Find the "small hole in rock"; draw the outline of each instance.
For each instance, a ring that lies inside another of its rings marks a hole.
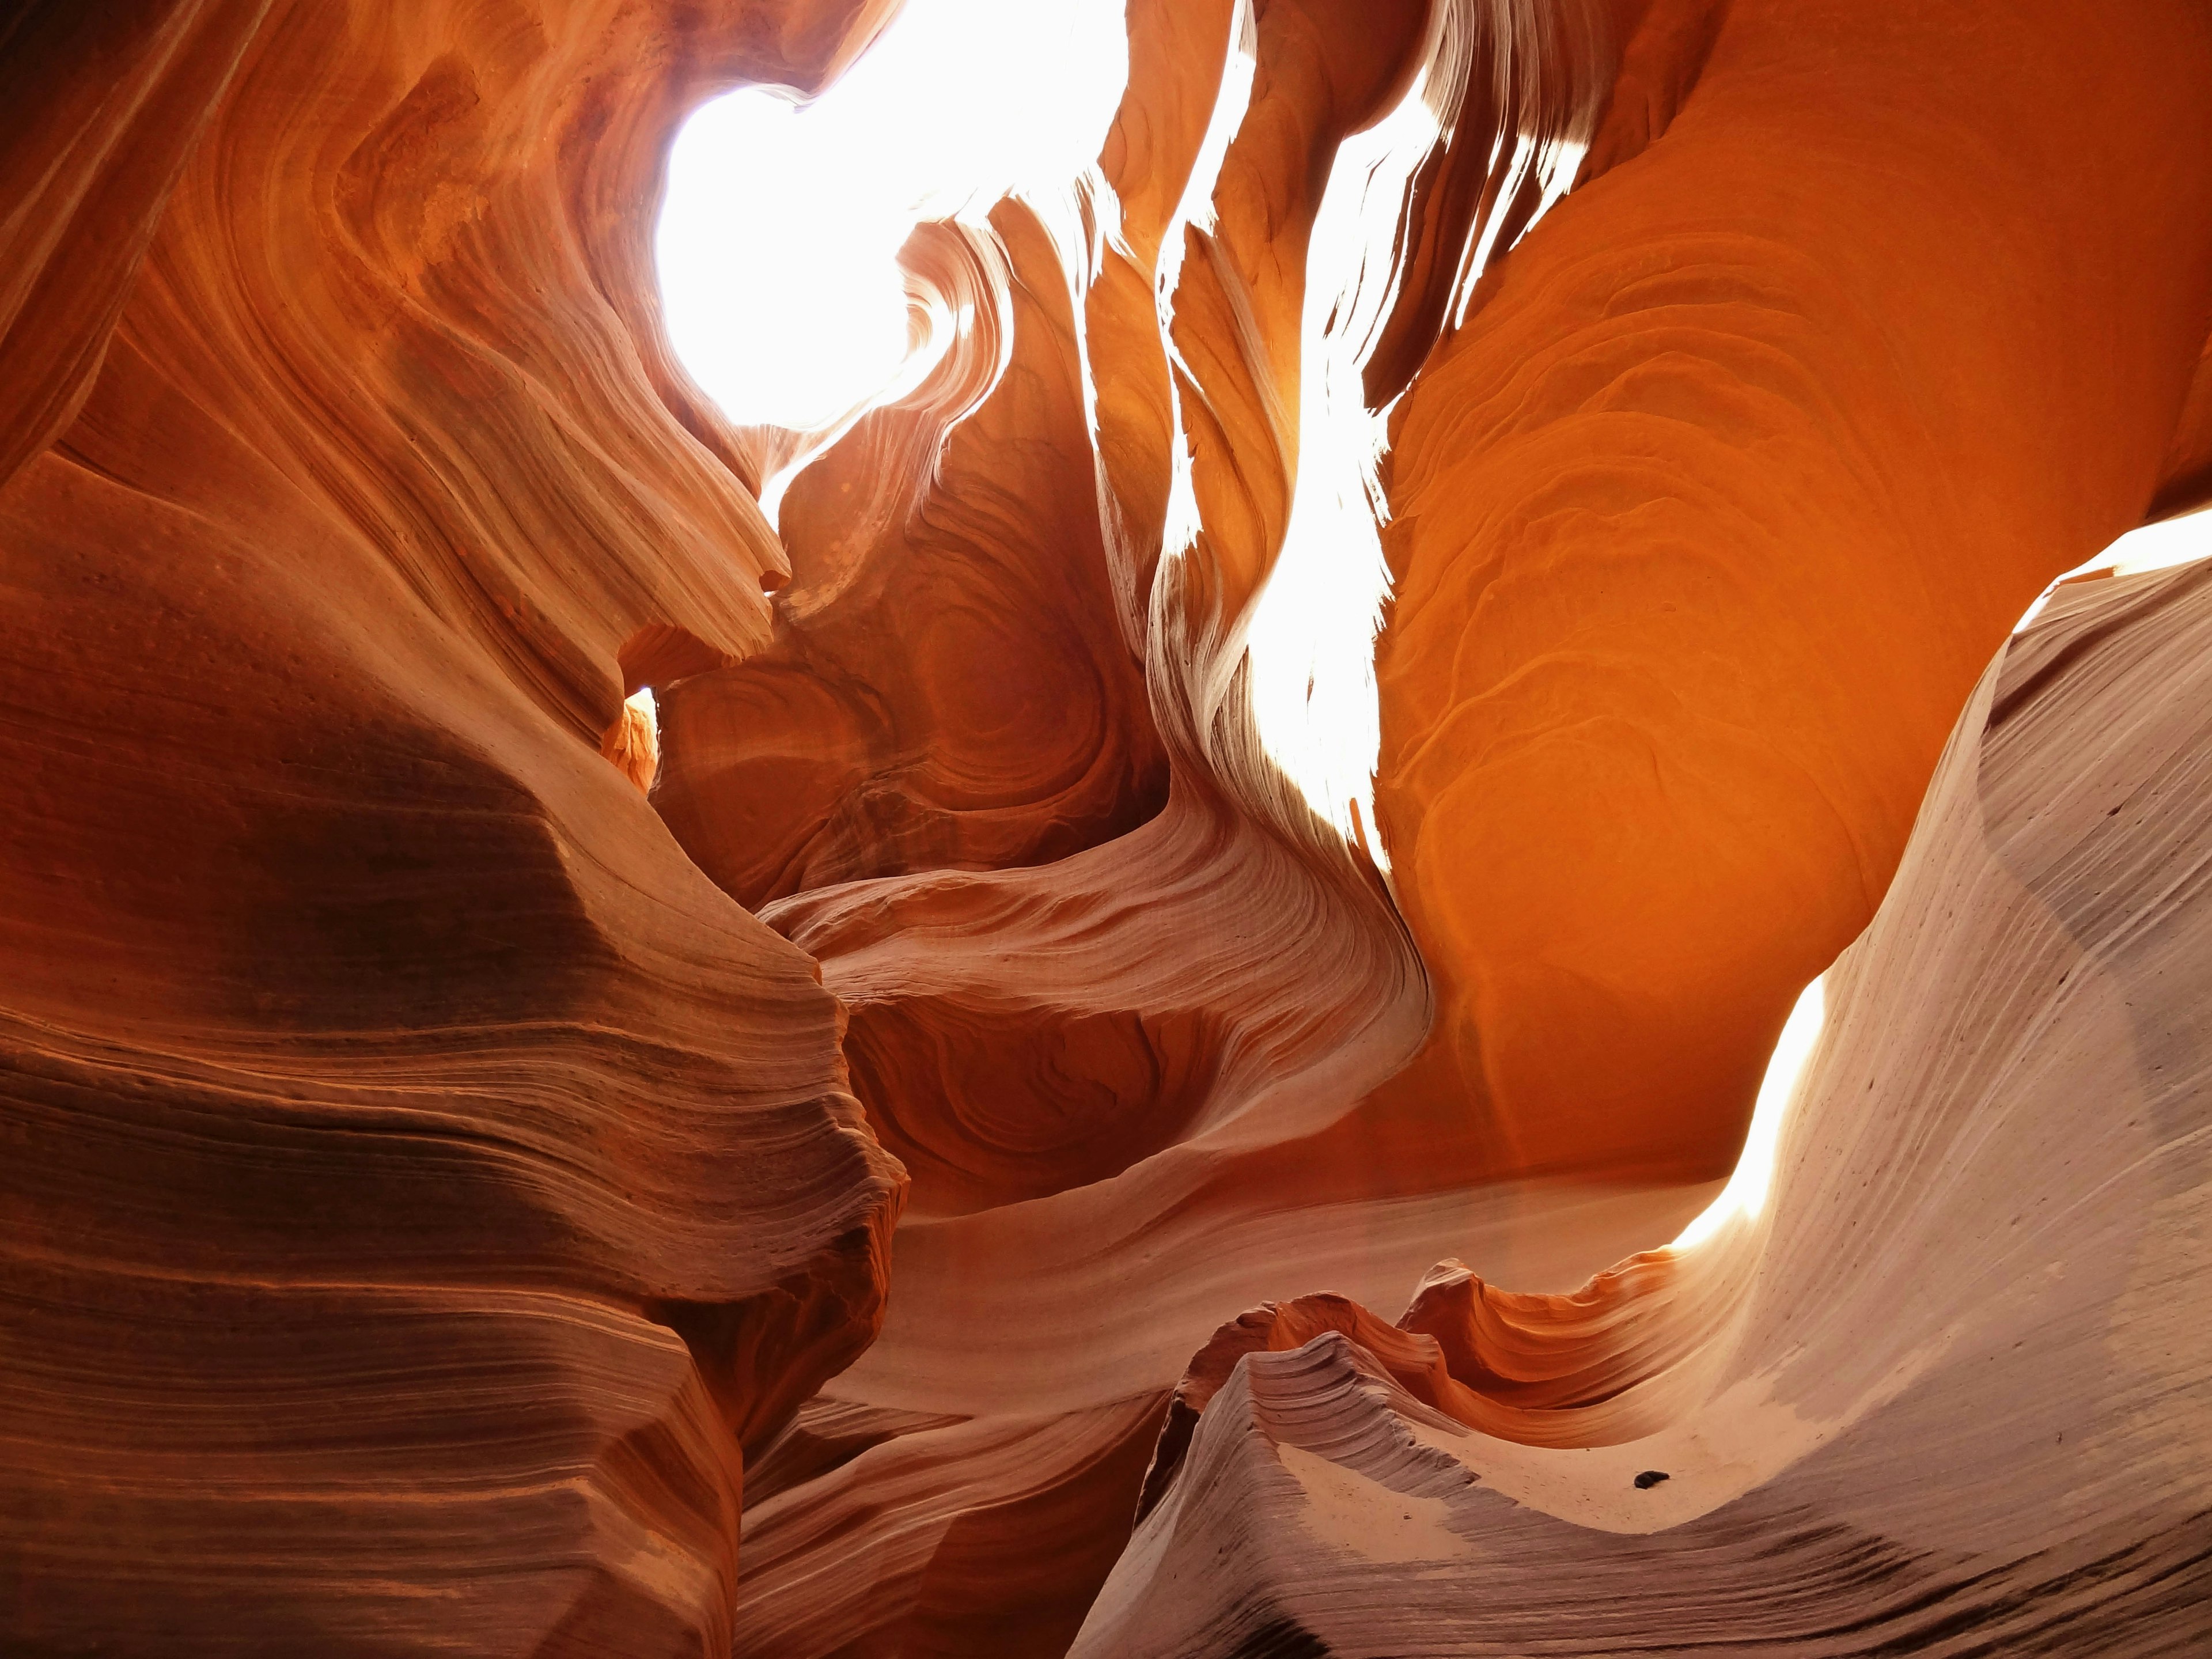
[[[1634,1476],[1634,1486],[1640,1490],[1647,1490],[1671,1478],[1665,1471],[1646,1470]]]

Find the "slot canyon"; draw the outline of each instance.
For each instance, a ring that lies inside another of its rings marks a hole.
[[[789,426],[712,393],[677,348],[654,235],[686,120],[746,88],[823,106],[904,23],[900,0],[11,0],[0,28],[0,1656],[293,1659],[1526,1659],[1534,1656],[2142,1656],[2212,1653],[2212,556],[2136,568],[2106,549],[2150,526],[2211,536],[2212,308],[2212,6],[2173,0],[1109,0],[1127,67],[1073,172],[917,218],[896,252],[908,353],[882,387]],[[1373,750],[1317,771],[1297,744],[1368,685]],[[1352,641],[1348,669],[1300,667],[1322,631]]]

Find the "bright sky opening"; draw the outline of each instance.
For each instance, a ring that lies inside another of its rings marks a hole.
[[[733,422],[805,428],[827,425],[897,379],[907,353],[907,306],[894,255],[917,221],[981,211],[1008,191],[1063,187],[1096,159],[1127,80],[1127,46],[1121,0],[909,0],[903,11],[840,81],[803,107],[763,89],[741,90],[702,107],[682,130],[673,148],[656,247],[668,335],[684,367]]]

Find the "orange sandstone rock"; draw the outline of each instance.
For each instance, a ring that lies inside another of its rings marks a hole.
[[[0,919],[6,1041],[0,1290],[0,1644],[15,1652],[726,1652],[743,1458],[864,1345],[879,1318],[899,1177],[846,1094],[836,1010],[804,957],[714,889],[599,749],[623,704],[625,650],[657,636],[719,662],[765,640],[759,573],[783,562],[751,497],[657,392],[644,214],[668,125],[707,91],[742,77],[814,81],[863,43],[881,7],[741,8],[715,28],[685,8],[277,4],[246,45],[249,8],[169,7],[146,33],[102,35],[52,68],[51,103],[28,133],[78,203],[14,319],[8,362],[64,346],[98,370],[88,388],[11,380],[10,441],[33,443],[82,392],[76,418],[0,492],[6,607]],[[101,362],[103,308],[128,286]],[[21,27],[67,33],[56,7]]]
[[[1439,991],[1431,1050],[1398,1088],[1429,1119],[1474,1116],[1488,1170],[1721,1172],[1733,1157],[1765,1054],[1796,992],[1863,927],[1887,886],[1944,733],[1983,663],[2042,585],[2141,520],[2154,491],[2212,312],[2211,39],[2199,8],[2047,6],[1923,14],[1734,0],[1662,136],[1640,149],[1619,136],[1668,113],[1676,94],[1608,115],[1590,159],[1609,161],[1485,280],[1472,320],[1431,361],[1394,416],[1389,477],[1395,606],[1377,652],[1384,733],[1376,806],[1401,905]]]
[[[1200,228],[1182,210],[1245,17],[1229,0],[1131,0],[1129,88],[1080,191],[917,232],[904,256],[917,322],[955,333],[935,371],[836,438],[729,427],[667,356],[645,240],[663,144],[684,111],[738,81],[818,88],[883,24],[889,0],[482,5],[179,0],[21,11],[0,59],[0,573],[5,573],[0,1162],[0,1634],[12,1650],[1028,1656],[1921,1646],[1942,1639],[2169,1650],[2203,1633],[2200,1310],[2186,1252],[2199,1216],[2203,583],[2194,575],[2073,588],[1984,675],[2032,593],[2126,526],[2203,500],[2212,266],[2212,26],[2185,0],[1874,11],[1806,0],[1260,0],[1243,35],[1255,62]],[[1280,550],[1297,468],[1310,235],[1339,145],[1419,84],[1439,128],[1405,193],[1364,392],[1392,412],[1379,871],[1314,816],[1259,741],[1240,630]],[[1784,1007],[1868,919],[1766,1206],[1689,1252],[1662,1249],[1715,1191]],[[1540,220],[1551,164],[1587,140],[1577,190]],[[757,494],[804,455],[773,529]]]
[[[1826,1028],[1782,1133],[1768,1200],[1695,1245],[1647,1254],[1570,1296],[1498,1297],[1449,1263],[1395,1328],[1341,1298],[1302,1298],[1226,1326],[1185,1377],[1139,1529],[1071,1652],[1093,1654],[1528,1652],[1566,1637],[1583,1653],[1869,1653],[1979,1644],[1996,1650],[2154,1654],[2202,1644],[2212,1550],[2201,1493],[2212,1458],[2201,1412],[2211,1361],[2193,1252],[2212,1189],[2203,1152],[2208,814],[2212,588],[2203,567],[2071,587],[1989,668],[1960,718],[1893,884],[1872,925],[1829,974]]]

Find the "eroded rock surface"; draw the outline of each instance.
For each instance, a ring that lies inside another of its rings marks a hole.
[[[2194,1288],[2212,1196],[2203,1109],[2212,922],[2203,896],[2212,830],[2212,586],[2202,567],[2072,587],[1989,669],[1965,711],[1876,921],[1828,974],[1826,1028],[1781,1139],[1767,1204],[1693,1245],[1644,1255],[1569,1297],[1498,1297],[1462,1272],[1440,1272],[1395,1328],[1348,1303],[1312,1298],[1262,1310],[1224,1330],[1178,1392],[1184,1431],[1166,1440],[1148,1514],[1073,1648],[1075,1655],[1346,1654],[1540,1652],[1570,1630],[1575,1652],[2180,1652],[2203,1639],[2211,1579],[2211,1355]]]
[[[13,99],[0,123],[0,570],[4,570],[5,1321],[0,1340],[0,1630],[11,1650],[1042,1656],[1787,1650],[2166,1650],[2206,1636],[2201,1245],[2204,588],[2197,575],[2083,586],[2005,646],[2034,592],[2132,524],[2205,499],[2212,221],[2212,23],[2188,0],[1855,10],[1788,0],[1129,0],[1130,82],[1093,172],[1068,193],[917,230],[903,257],[918,325],[951,341],[921,383],[833,435],[731,428],[666,355],[646,252],[659,155],[685,111],[739,82],[816,88],[866,45],[890,0],[725,0],[718,5],[149,1],[24,9],[0,41]],[[1346,845],[1267,757],[1243,634],[1284,544],[1302,456],[1301,404],[1312,232],[1340,145],[1414,95],[1436,118],[1365,289],[1364,396],[1389,416],[1378,843]],[[1662,1249],[1719,1189],[1790,1000],[1864,928],[1830,977],[1829,1026],[1764,1206],[1693,1248]],[[757,495],[805,454],[771,526]]]
[[[836,1010],[805,957],[712,886],[599,748],[623,706],[627,647],[660,638],[718,662],[763,641],[776,542],[731,469],[661,401],[641,216],[667,125],[715,85],[825,74],[866,37],[872,14],[738,11],[714,32],[629,7],[532,9],[274,4],[104,8],[115,28],[50,83],[59,112],[10,143],[102,155],[64,231],[12,252],[35,263],[9,341],[52,350],[65,328],[95,374],[73,392],[10,374],[7,429],[32,443],[72,399],[75,418],[0,491],[8,632],[0,943],[6,1006],[0,1642],[12,1652],[694,1652],[726,1649],[743,1462],[875,1328],[900,1178],[846,1091]],[[18,21],[9,51],[93,25],[58,5]]]
[[[1431,1051],[1397,1087],[1482,1113],[1496,1152],[1522,1168],[1727,1169],[1765,1054],[1796,993],[1866,925],[1894,869],[1943,737],[1989,655],[2043,586],[2142,520],[2204,337],[2212,246],[2171,230],[2212,214],[2212,174],[2165,164],[2212,144],[2201,81],[2145,70],[2205,50],[2201,13],[2140,8],[2116,31],[2089,9],[2039,4],[2008,15],[2004,53],[1990,57],[1991,15],[1970,8],[1932,16],[1735,0],[1700,58],[1693,88],[1655,143],[1618,160],[1616,106],[1590,157],[1605,161],[1485,283],[1472,320],[1431,360],[1394,415],[1389,485],[1395,610],[1377,649],[1384,736],[1376,804],[1402,907],[1438,987]],[[1683,9],[1655,7],[1638,42]]]

